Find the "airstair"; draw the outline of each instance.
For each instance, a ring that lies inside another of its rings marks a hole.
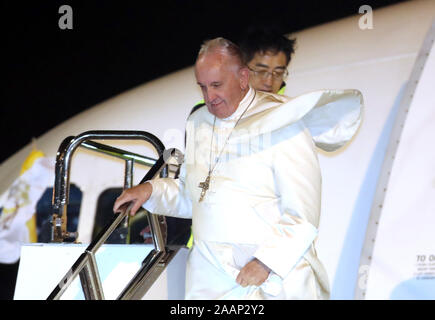
[[[55,183],[53,191],[53,201],[52,230],[51,239],[53,243],[61,243],[66,246],[77,238],[77,233],[67,231],[67,209],[69,193],[71,160],[74,152],[80,147],[121,159],[125,161],[124,189],[132,187],[134,163],[151,167],[140,183],[143,183],[158,176],[167,178],[171,173],[175,178],[183,158],[182,153],[176,149],[165,150],[164,146],[158,138],[148,132],[138,131],[88,131],[79,135],[67,137],[61,144],[57,152],[55,172]],[[124,205],[122,212],[114,214],[112,219],[107,224],[85,249],[67,272],[59,281],[47,298],[47,300],[59,300],[73,282],[77,284],[77,275],[85,300],[105,300],[106,296],[103,287],[100,273],[101,265],[97,265],[96,253],[104,245],[105,241],[114,233],[118,233],[125,241],[125,248],[128,247],[130,211],[132,203]],[[135,300],[142,299],[154,283],[164,271],[182,246],[167,246],[164,227],[164,220],[161,216],[145,211],[149,223],[153,246],[143,260],[139,269],[115,299],[122,300]],[[143,140],[151,144],[157,152],[160,158],[154,159],[98,142],[95,140]]]

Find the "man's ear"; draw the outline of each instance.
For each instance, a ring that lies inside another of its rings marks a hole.
[[[249,85],[249,70],[247,67],[243,67],[239,69],[239,76],[240,86],[242,90],[244,90],[248,89]]]

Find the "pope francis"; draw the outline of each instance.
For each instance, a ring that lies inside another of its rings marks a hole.
[[[142,206],[153,213],[183,218],[191,218],[194,241],[188,257],[186,276],[186,299],[329,299],[328,277],[316,253],[315,247],[321,208],[321,175],[315,146],[327,151],[334,151],[351,139],[360,125],[363,104],[360,92],[356,90],[319,90],[293,98],[254,90],[249,85],[249,69],[243,64],[239,48],[227,39],[217,38],[205,42],[201,48],[195,66],[195,76],[202,91],[207,108],[201,108],[189,116],[186,127],[187,138],[184,162],[178,179],[158,178],[124,191],[113,205],[116,213],[125,202],[133,202],[132,215]]]

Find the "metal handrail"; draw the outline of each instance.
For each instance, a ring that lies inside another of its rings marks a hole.
[[[79,145],[86,149],[94,151],[111,156],[116,157],[125,161],[134,161],[135,164],[140,164],[146,166],[151,167],[155,164],[158,159],[156,159],[128,151],[103,144],[93,141],[86,141]],[[169,173],[176,174],[179,168],[176,165],[169,163],[168,166]]]
[[[96,252],[123,220],[128,216],[133,204],[129,203],[124,205],[121,213],[114,214],[113,218],[91,243],[66,274],[51,293],[47,300],[59,299],[64,292],[74,279],[79,275],[86,299],[104,299],[104,294],[95,257]],[[145,259],[140,270],[129,283],[117,299],[124,299],[135,298],[138,294],[142,294],[147,291],[158,276],[164,269],[177,251],[167,249],[162,235],[157,216],[148,212],[148,218],[155,249],[151,251]],[[153,179],[156,175],[167,176],[167,166],[172,158],[176,159],[178,163],[182,162],[182,153],[176,149],[172,149],[165,151],[159,148],[160,157],[147,173],[140,183]],[[61,145],[62,152],[58,153],[60,161],[64,161],[71,156],[67,153],[74,151],[77,146],[83,143],[84,139],[80,142],[73,143],[80,140],[68,139],[67,137]],[[56,168],[64,169],[55,173],[67,175],[64,181],[68,182],[69,176],[68,162],[59,164],[57,161]],[[88,136],[107,136],[107,132],[98,132],[94,131]],[[126,172],[128,167],[131,171],[132,159],[124,159],[130,165],[126,165]],[[112,147],[104,145],[98,144],[97,147],[107,150]],[[68,190],[67,186],[63,186],[63,190]],[[115,136],[112,130],[110,137]],[[120,133],[118,132],[116,136],[118,139]],[[159,147],[159,143],[152,144]],[[63,181],[59,179],[55,180],[59,182]],[[124,150],[116,149],[121,151],[125,153]],[[158,139],[151,135],[153,139]],[[95,143],[90,143],[95,147]],[[115,148],[109,150],[113,152]]]
[[[79,146],[84,148],[111,156],[124,160],[132,160],[136,163],[151,167],[154,165],[157,160],[152,158],[141,155],[128,151],[117,148],[103,144],[93,141],[85,141]]]
[[[124,220],[125,216],[129,214],[131,206],[120,213],[115,214],[113,218],[80,256],[72,266],[71,268],[61,280],[47,298],[47,300],[55,300],[59,299],[68,287],[79,274],[83,286],[85,297],[94,300],[100,300],[104,299],[104,295],[101,282],[95,260],[95,254],[98,249],[116,228],[120,223]]]
[[[160,156],[164,151],[164,146],[158,138],[150,133],[142,131],[116,131],[102,130],[100,131],[87,131],[75,137],[71,136],[64,139],[61,144],[56,155],[55,178],[53,193],[53,200],[52,233],[51,238],[52,242],[62,242],[69,238],[76,238],[78,233],[71,233],[67,231],[67,207],[69,200],[69,182],[71,162],[72,156],[78,147],[87,141],[88,146],[95,146],[95,142],[88,142],[90,140],[144,140],[152,144]],[[167,173],[166,168],[162,171]],[[116,150],[113,147],[112,151]]]

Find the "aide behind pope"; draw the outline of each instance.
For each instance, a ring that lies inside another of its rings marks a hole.
[[[142,206],[149,211],[158,214],[192,219],[194,242],[188,256],[186,272],[186,299],[329,299],[329,286],[326,271],[316,255],[314,244],[317,237],[320,214],[321,176],[315,146],[333,152],[352,138],[361,123],[362,97],[358,90],[323,90],[311,92],[294,98],[257,91],[249,87],[249,69],[243,64],[240,50],[234,43],[222,38],[216,38],[202,44],[195,65],[195,75],[208,108],[201,108],[189,116],[186,128],[187,138],[184,161],[178,179],[158,178],[124,191],[113,205],[116,213],[125,202],[135,202],[130,213],[134,214]]]

